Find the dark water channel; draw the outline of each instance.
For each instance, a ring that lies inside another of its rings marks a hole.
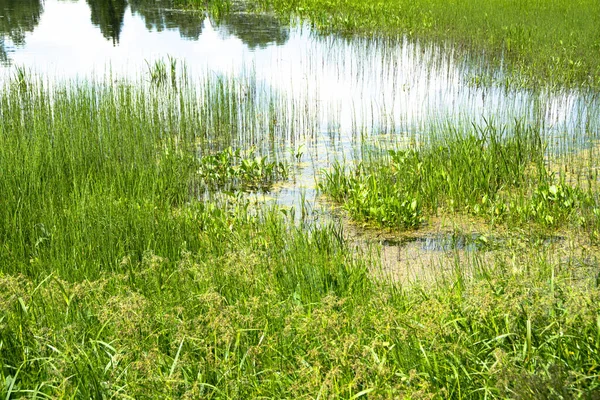
[[[320,208],[315,187],[315,176],[320,169],[330,166],[334,159],[353,160],[358,150],[357,135],[361,138],[361,146],[383,147],[413,140],[432,126],[451,123],[465,126],[490,120],[510,123],[516,119],[538,123],[548,136],[558,138],[568,137],[579,143],[598,133],[600,107],[596,97],[578,92],[540,93],[511,88],[478,86],[472,83],[481,66],[475,61],[460,61],[451,51],[405,39],[359,38],[352,39],[318,35],[305,24],[283,25],[272,16],[237,13],[216,20],[203,13],[173,10],[167,1],[131,0],[0,0],[0,83],[9,78],[17,65],[49,79],[69,79],[110,74],[132,77],[143,76],[152,62],[170,56],[184,63],[192,76],[202,77],[212,74],[236,77],[251,74],[263,90],[284,94],[289,107],[300,105],[310,109],[315,128],[313,133],[288,146],[292,149],[304,146],[305,150],[294,178],[287,185],[281,185],[266,197],[286,206],[296,206],[303,201],[317,214]],[[424,249],[439,250],[442,245],[423,243]],[[462,245],[470,250],[471,242]]]

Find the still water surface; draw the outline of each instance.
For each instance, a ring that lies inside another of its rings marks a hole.
[[[449,50],[404,39],[360,38],[351,39],[318,35],[305,24],[282,25],[273,16],[236,13],[216,21],[203,13],[173,10],[166,3],[143,0],[0,0],[0,81],[8,79],[17,65],[35,73],[56,80],[104,76],[110,72],[114,76],[143,77],[153,62],[170,56],[185,64],[191,75],[201,77],[210,74],[232,77],[252,75],[260,89],[285,95],[290,106],[304,104],[314,122],[316,134],[306,138],[306,153],[293,185],[281,188],[273,194],[278,202],[288,205],[296,204],[303,196],[310,204],[315,200],[314,177],[316,171],[331,164],[333,159],[353,160],[357,136],[370,137],[372,145],[417,136],[435,124],[467,124],[491,121],[510,123],[516,119],[538,123],[549,137],[570,137],[582,141],[599,132],[598,102],[593,95],[575,92],[539,93],[509,88],[476,86],[471,83],[479,68],[477,60],[461,61]]]

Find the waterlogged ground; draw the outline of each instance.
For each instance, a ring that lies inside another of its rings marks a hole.
[[[517,87],[501,69],[490,70],[485,59],[443,43],[419,41],[414,37],[322,35],[299,19],[285,24],[271,14],[252,14],[238,8],[228,15],[213,0],[210,13],[178,10],[160,1],[126,0],[0,0],[0,319],[0,397],[67,398],[595,398],[600,388],[600,250],[600,199],[598,194],[600,99],[593,90],[528,90]],[[507,26],[508,38],[520,37],[522,30]],[[344,15],[318,8],[310,13]]]
[[[365,153],[415,145],[432,127],[461,126],[492,123],[500,125],[519,120],[526,124],[537,124],[548,144],[548,154],[563,155],[591,146],[598,131],[600,109],[596,95],[576,91],[534,92],[508,87],[482,85],[481,77],[488,73],[475,56],[470,59],[456,57],[452,48],[419,43],[405,39],[347,38],[318,35],[300,21],[288,27],[269,14],[234,13],[226,17],[214,18],[200,12],[169,9],[135,3],[118,7],[112,20],[102,16],[103,3],[48,0],[32,11],[23,13],[18,40],[10,36],[10,26],[5,26],[3,45],[5,64],[0,71],[0,79],[7,80],[20,68],[50,82],[111,76],[116,81],[139,78],[150,81],[158,63],[183,70],[195,86],[215,76],[225,77],[264,109],[275,105],[285,111],[280,120],[276,117],[236,144],[240,147],[257,146],[260,151],[288,161],[292,165],[290,178],[250,197],[259,201],[275,202],[286,208],[295,208],[297,216],[325,224],[340,213],[318,195],[317,184],[321,170],[327,169],[335,160],[351,164]],[[404,247],[411,253],[426,253],[428,258],[437,256],[440,249],[414,241],[394,241],[382,241],[386,264],[395,258],[402,264],[405,258],[386,255]],[[9,2],[3,9],[5,21],[19,17],[20,5]],[[239,106],[241,112],[253,113],[242,102]]]

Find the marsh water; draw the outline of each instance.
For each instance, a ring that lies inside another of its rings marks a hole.
[[[554,152],[570,151],[569,142],[575,147],[585,146],[598,131],[599,121],[597,95],[573,91],[535,92],[506,85],[481,84],[481,76],[494,76],[502,81],[502,69],[488,73],[483,56],[458,57],[452,47],[420,43],[406,38],[350,38],[318,34],[302,21],[280,22],[271,14],[256,15],[239,10],[218,18],[199,12],[171,9],[168,2],[135,0],[0,0],[0,81],[9,79],[19,67],[50,80],[81,79],[110,76],[119,79],[127,77],[144,79],[157,60],[174,59],[200,84],[206,76],[223,76],[236,80],[259,100],[268,103],[274,98],[289,111],[287,125],[279,130],[288,132],[274,138],[266,132],[252,143],[260,148],[273,150],[282,157],[295,153],[299,157],[288,157],[297,164],[291,180],[258,197],[287,206],[307,204],[316,219],[327,204],[318,200],[314,177],[336,159],[351,162],[361,150],[394,146],[416,141],[432,127],[452,124],[463,125],[521,121],[538,124],[550,143],[560,143]],[[430,244],[424,247],[437,249],[440,245]]]

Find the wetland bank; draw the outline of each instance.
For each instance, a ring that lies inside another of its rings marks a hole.
[[[598,157],[598,68],[597,3],[520,1],[463,2],[454,8],[431,1],[406,2],[266,1],[240,11],[240,4],[206,3],[80,0],[12,1],[0,1],[0,179],[0,396],[7,398],[597,398],[600,388],[600,346]]]

